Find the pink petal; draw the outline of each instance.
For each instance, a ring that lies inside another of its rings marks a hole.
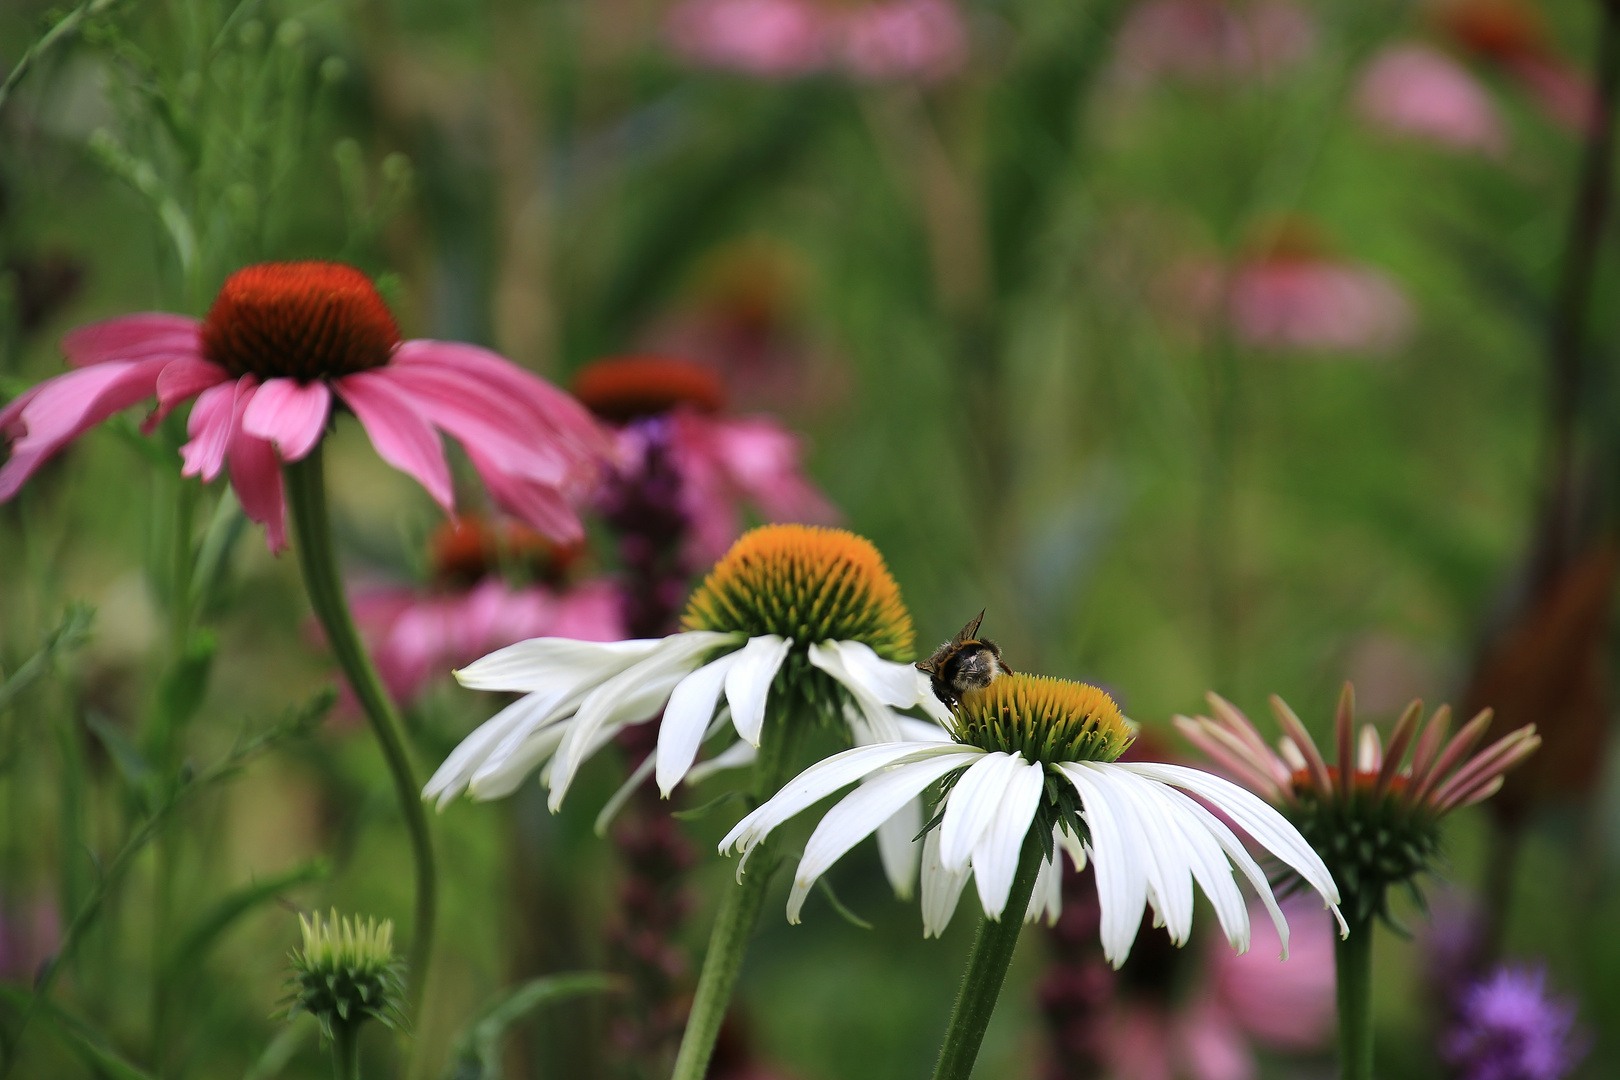
[[[1489,94],[1466,69],[1443,53],[1419,44],[1390,46],[1374,58],[1363,75],[1356,92],[1356,106],[1367,120],[1390,131],[1428,139],[1454,148],[1499,154],[1506,148],[1506,134]]]
[[[40,465],[69,441],[103,420],[153,394],[164,360],[110,361],[57,376],[32,389],[0,413],[0,433],[13,438],[10,458],[0,470],[0,501],[9,500]]]
[[[584,582],[562,594],[550,628],[531,636],[545,635],[591,641],[618,641],[628,636],[624,621],[624,604],[619,589],[611,582],[604,580],[592,580]]]
[[[768,418],[751,418],[734,420],[712,421],[714,450],[727,475],[741,493],[756,503],[765,517],[774,522],[829,524],[838,520],[839,513],[805,476],[801,468],[801,441]]]
[[[583,539],[584,531],[578,515],[566,497],[553,486],[539,483],[500,470],[474,448],[467,447],[468,456],[495,502],[551,539],[561,543],[571,543]]]
[[[156,408],[143,424],[143,431],[150,433],[178,405],[207,389],[231,378],[225,369],[207,360],[188,357],[170,362],[158,377],[156,390],[158,403]]]
[[[200,323],[189,317],[163,313],[143,313],[111,319],[74,330],[63,339],[61,348],[72,366],[81,367],[118,360],[177,359],[184,357],[201,358]]]
[[[227,450],[231,483],[247,516],[266,527],[268,545],[273,555],[287,548],[285,507],[280,466],[272,443],[243,431],[241,420],[257,391],[251,376],[244,376],[237,384],[241,389],[234,402]]]
[[[215,385],[200,394],[189,416],[187,428],[190,439],[181,449],[184,476],[200,476],[204,482],[210,482],[217,477],[224,463],[230,437],[237,399],[244,390],[244,382],[251,390],[252,376],[246,376],[239,380]]]
[[[324,432],[331,399],[331,392],[323,381],[300,384],[291,378],[270,379],[258,389],[242,418],[243,429],[248,434],[271,441],[285,462],[297,461],[307,455]]]
[[[375,370],[344,376],[335,383],[335,389],[360,420],[379,455],[390,464],[418,480],[433,498],[448,511],[453,508],[453,493],[450,473],[439,437],[430,424],[416,409],[411,397]]]

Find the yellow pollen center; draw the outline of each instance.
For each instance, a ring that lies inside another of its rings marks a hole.
[[[903,662],[912,658],[914,633],[910,615],[880,553],[870,541],[846,530],[786,524],[759,527],[742,536],[716,565],[690,599],[682,621],[683,630],[745,631],[750,637],[771,634],[792,638],[801,645],[831,640],[860,640],[886,659]]]
[[[993,751],[1022,754],[1029,762],[1115,761],[1134,739],[1133,727],[1107,692],[1092,685],[1043,676],[1014,674],[1000,676],[985,688],[967,691],[953,713],[953,734],[958,741]]]

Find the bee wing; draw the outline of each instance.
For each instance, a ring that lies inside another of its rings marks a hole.
[[[937,675],[938,671],[937,653],[936,656],[915,663],[913,667],[931,676]]]
[[[975,639],[985,612],[982,608],[980,613],[958,632],[952,643],[958,645]]]

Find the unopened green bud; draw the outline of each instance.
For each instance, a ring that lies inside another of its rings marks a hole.
[[[393,953],[391,920],[377,921],[373,918],[340,918],[334,908],[328,920],[300,918],[304,946],[290,955],[293,970],[284,1002],[289,1019],[305,1012],[315,1017],[325,1038],[334,1039],[335,1029],[342,1028],[351,1032],[368,1019],[374,1019],[393,1029],[405,1026],[403,961]]]

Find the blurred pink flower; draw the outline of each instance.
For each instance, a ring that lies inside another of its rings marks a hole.
[[[326,432],[335,398],[357,416],[380,457],[418,481],[448,511],[453,505],[451,475],[438,432],[458,439],[496,502],[558,540],[579,538],[584,532],[570,501],[587,493],[611,447],[604,433],[581,405],[545,381],[492,353],[468,344],[401,340],[392,315],[367,276],[349,266],[321,262],[258,264],[228,277],[204,320],[159,313],[132,315],[81,328],[64,339],[63,349],[75,370],[37,384],[0,410],[0,435],[10,444],[11,456],[0,470],[0,502],[11,498],[44,461],[89,428],[155,394],[158,403],[143,427],[150,432],[172,409],[193,398],[181,474],[212,481],[225,467],[248,518],[265,525],[273,552],[287,546],[280,464],[307,456]]]
[[[1438,21],[1441,31],[1458,45],[1495,64],[1524,87],[1552,120],[1574,131],[1585,132],[1598,115],[1594,89],[1588,79],[1559,56],[1549,41],[1539,12],[1518,0],[1455,0],[1440,7]]]
[[[1117,53],[1121,76],[1128,84],[1143,84],[1167,77],[1198,81],[1271,76],[1305,59],[1314,47],[1316,31],[1309,13],[1287,0],[1255,0],[1249,3],[1231,3],[1220,0],[1147,0],[1134,6],[1117,36]]]
[[[1228,312],[1235,335],[1245,343],[1261,348],[1378,353],[1395,351],[1409,338],[1414,322],[1413,308],[1395,281],[1378,269],[1320,257],[1279,254],[1257,259],[1237,268],[1228,284]]]
[[[682,0],[669,11],[665,29],[669,43],[677,54],[695,65],[735,71],[762,78],[792,78],[825,68],[830,53],[829,26],[820,8],[809,0]]]
[[[877,81],[894,79],[932,81],[952,76],[966,64],[969,50],[968,36],[960,10],[949,0],[890,0],[850,9],[842,21],[842,53],[845,66],[858,78]]]
[[[1257,1074],[1252,1045],[1288,1052],[1311,1051],[1323,1046],[1336,1018],[1332,920],[1328,913],[1312,904],[1290,901],[1283,903],[1291,928],[1290,959],[1279,961],[1280,941],[1258,903],[1250,905],[1253,933],[1250,951],[1240,954],[1215,938],[1206,954],[1202,981],[1184,1006],[1175,1010],[1157,1000],[1121,995],[1096,1026],[1101,1035],[1101,1058],[1114,1080],[1252,1080]]]
[[[1356,106],[1366,120],[1391,132],[1423,138],[1454,148],[1498,155],[1506,148],[1506,136],[1497,110],[1485,88],[1463,67],[1444,54],[1426,46],[1408,43],[1389,47],[1375,57],[1363,74],[1356,92]]]

